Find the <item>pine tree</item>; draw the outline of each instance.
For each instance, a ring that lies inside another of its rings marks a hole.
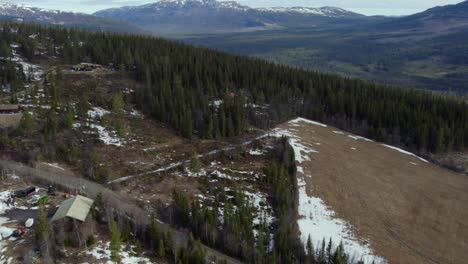
[[[24,111],[22,115],[22,118],[19,126],[19,130],[23,133],[28,134],[33,130],[34,126],[34,122],[33,122],[31,114],[27,111]]]
[[[124,107],[125,103],[124,101],[124,97],[123,93],[119,91],[112,97],[112,111],[115,113],[121,113]]]
[[[115,262],[119,262],[121,258],[120,254],[121,244],[121,235],[118,227],[116,222],[113,220],[111,224],[110,232],[111,234],[110,248],[111,254],[111,260]]]
[[[36,238],[39,239],[40,239],[45,236],[48,236],[49,232],[50,232],[47,217],[47,212],[43,203],[40,203],[39,206],[38,221],[36,225],[35,232],[36,230]]]
[[[311,263],[315,263],[315,254],[310,234],[308,236],[307,243],[306,248],[307,246],[307,256],[310,264]]]
[[[168,229],[166,233],[165,240],[166,252],[167,254],[165,255],[173,255],[173,249],[174,245],[172,233],[171,229]]]
[[[199,173],[201,170],[202,164],[199,158],[197,153],[193,153],[191,161],[190,166],[191,171],[195,173]]]
[[[121,241],[124,242],[129,242],[130,238],[130,225],[128,221],[125,221],[122,229],[121,237]]]
[[[65,126],[67,129],[71,129],[73,127],[73,123],[75,114],[72,107],[71,106],[67,106],[65,120]]]
[[[162,258],[166,257],[165,256],[165,248],[163,239],[162,238],[159,240],[158,253],[157,255]]]
[[[156,219],[156,215],[153,213],[151,218],[151,222],[149,230],[150,240],[154,249],[156,249],[158,245],[160,237],[160,233],[159,226],[157,223]]]
[[[140,241],[138,240],[136,240],[135,243],[135,252],[136,256],[141,256],[143,251],[143,249]]]

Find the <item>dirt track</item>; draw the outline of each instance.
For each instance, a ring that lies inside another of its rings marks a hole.
[[[303,143],[312,147],[320,153],[309,153],[310,160],[301,164],[305,171],[308,194],[319,197],[341,217],[352,224],[358,237],[370,239],[371,246],[377,254],[383,256],[391,263],[467,263],[468,255],[468,177],[422,161],[418,158],[407,155],[374,142],[350,138],[348,133],[340,134],[338,129],[302,123],[300,127],[284,124],[279,126],[302,138]]]

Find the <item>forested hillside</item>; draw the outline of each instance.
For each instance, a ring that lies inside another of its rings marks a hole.
[[[292,27],[253,33],[251,32],[223,34],[193,34],[184,38],[187,42],[233,53],[258,57],[272,61],[323,72],[331,72],[362,79],[412,87],[463,94],[467,94],[468,67],[467,63],[468,49],[467,41],[468,31],[468,0],[458,4],[438,7],[410,16],[396,17],[385,17],[371,21],[367,24],[356,24],[351,23],[331,29],[320,27],[306,27],[299,23]]]
[[[227,137],[243,134],[250,126],[267,127],[297,115],[335,125],[339,127],[371,138],[422,152],[441,152],[453,150],[465,150],[468,140],[468,108],[466,102],[453,97],[422,91],[389,86],[278,65],[261,60],[232,55],[201,48],[196,48],[176,42],[148,37],[107,33],[92,33],[81,31],[24,24],[16,24],[4,22],[1,26],[0,47],[0,58],[11,52],[11,45],[20,44],[27,58],[36,53],[37,44],[41,43],[48,47],[46,55],[60,57],[66,65],[86,60],[105,65],[111,64],[119,71],[146,85],[137,91],[138,105],[144,113],[169,124],[187,138],[195,136],[206,138]],[[6,60],[0,67],[0,81],[3,85],[16,79],[20,83],[24,78]]]

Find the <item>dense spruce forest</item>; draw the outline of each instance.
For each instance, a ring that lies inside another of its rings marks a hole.
[[[111,64],[116,69],[142,83],[144,88],[137,90],[138,105],[144,113],[170,125],[186,137],[218,138],[240,135],[251,126],[266,128],[292,117],[301,116],[326,123],[380,141],[402,146],[413,151],[438,153],[453,150],[464,151],[468,144],[468,107],[465,101],[449,96],[423,91],[389,86],[278,65],[257,59],[231,55],[203,48],[197,48],[176,42],[144,36],[89,32],[59,28],[53,28],[29,24],[1,23],[0,56],[4,58],[11,54],[11,45],[20,44],[24,57],[31,59],[37,52],[38,45],[48,48],[46,56],[57,56],[65,64],[73,64],[85,61],[107,65]],[[0,81],[2,85],[21,82],[25,77],[6,60],[0,67]]]

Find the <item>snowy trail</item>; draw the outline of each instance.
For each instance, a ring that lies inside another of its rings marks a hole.
[[[295,129],[277,129],[272,130],[277,137],[287,136],[291,145],[295,152],[295,156],[297,164],[297,177],[299,192],[299,203],[298,210],[299,215],[298,224],[301,234],[301,240],[306,244],[309,234],[315,246],[320,244],[324,238],[327,242],[331,238],[335,246],[342,242],[346,251],[350,254],[351,257],[357,260],[361,259],[366,263],[387,263],[385,259],[375,255],[367,242],[363,243],[354,236],[351,226],[347,221],[337,218],[335,212],[325,204],[322,199],[307,194],[306,177],[309,177],[305,168],[300,164],[311,160],[310,156],[319,153],[308,145],[310,145],[305,140],[295,134]],[[317,125],[318,126],[327,127],[323,124],[301,118],[288,122],[288,126],[296,128],[301,126],[301,123]]]

